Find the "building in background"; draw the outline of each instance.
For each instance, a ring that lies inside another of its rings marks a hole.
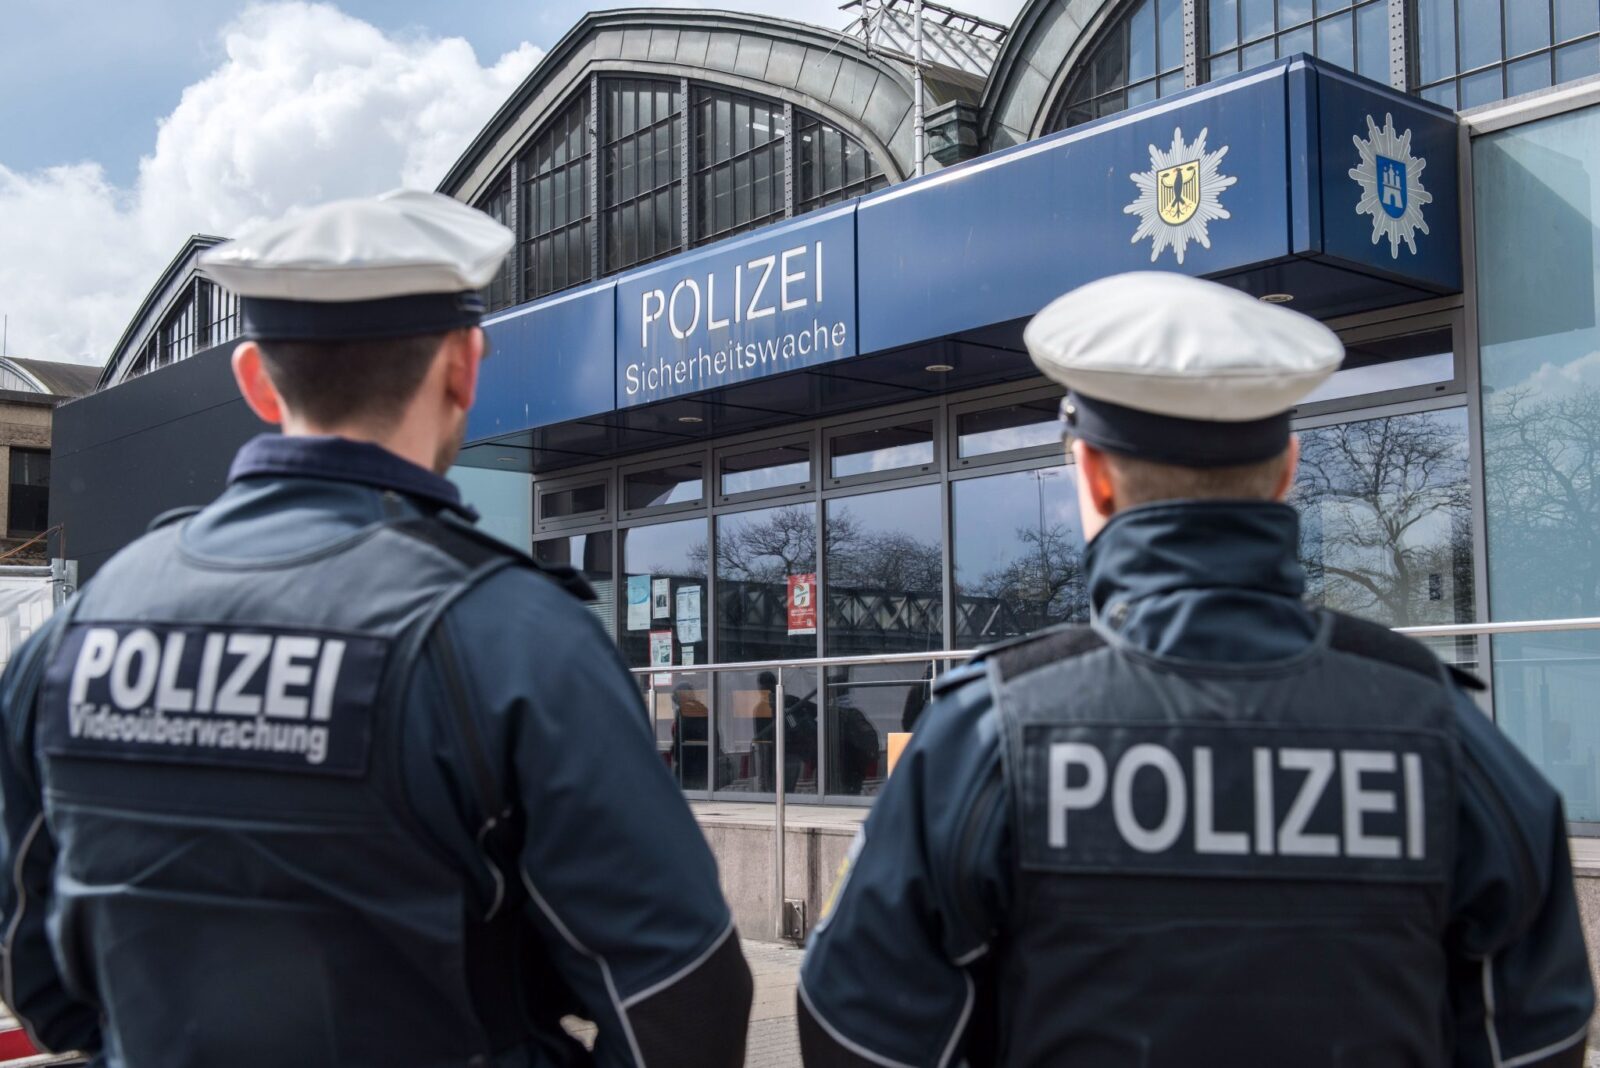
[[[40,565],[63,549],[59,532],[48,538],[53,413],[57,405],[94,390],[100,369],[89,366],[4,356],[0,361],[0,471],[6,472],[6,481],[0,485],[0,563]]]
[[[1072,466],[1063,461],[1054,417],[1059,392],[1034,374],[1019,339],[1026,318],[1063,289],[1115,271],[1149,267],[1204,275],[1321,317],[1346,339],[1346,367],[1301,407],[1303,550],[1312,599],[1397,627],[1600,616],[1600,0],[1030,0],[1009,27],[925,3],[920,79],[911,0],[856,5],[850,34],[739,14],[647,9],[586,15],[551,51],[479,134],[440,187],[506,222],[518,243],[490,290],[492,356],[461,461],[469,496],[500,516],[496,529],[543,561],[579,565],[603,594],[594,610],[650,693],[662,753],[692,797],[773,798],[779,783],[774,723],[784,723],[783,788],[793,802],[861,802],[883,783],[886,735],[916,716],[943,655],[1087,614]],[[64,409],[74,428],[59,462],[83,479],[56,515],[103,515],[87,570],[163,506],[203,501],[219,487],[232,446],[255,429],[225,376],[233,305],[191,272],[197,237],[164,274],[105,368],[106,391]],[[1438,652],[1489,677],[1492,715],[1563,789],[1575,833],[1600,833],[1600,715],[1583,696],[1600,683],[1600,632],[1437,639]],[[169,457],[177,476],[109,506],[89,490],[126,484],[139,448]],[[897,660],[740,669],[738,664],[849,656]]]

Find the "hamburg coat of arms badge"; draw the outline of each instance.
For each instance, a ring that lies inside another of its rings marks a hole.
[[[1235,184],[1237,178],[1221,174],[1219,163],[1228,150],[1227,145],[1210,152],[1206,148],[1208,129],[1202,129],[1192,144],[1184,141],[1181,128],[1175,129],[1171,147],[1164,151],[1153,144],[1149,146],[1151,170],[1129,175],[1140,192],[1135,201],[1124,208],[1125,213],[1137,216],[1141,221],[1131,240],[1135,243],[1152,237],[1151,261],[1155,263],[1164,249],[1171,248],[1182,265],[1188,244],[1193,241],[1210,248],[1209,223],[1231,217],[1220,201],[1221,192]]]
[[[1408,129],[1401,135],[1396,132],[1391,115],[1386,114],[1384,127],[1380,130],[1370,114],[1366,118],[1368,137],[1351,136],[1360,158],[1358,165],[1347,172],[1361,188],[1361,196],[1356,206],[1356,213],[1370,215],[1373,223],[1372,244],[1388,239],[1392,258],[1398,259],[1400,243],[1404,242],[1411,254],[1416,255],[1415,233],[1430,233],[1421,209],[1433,199],[1422,185],[1421,177],[1427,160],[1411,155],[1412,130]]]

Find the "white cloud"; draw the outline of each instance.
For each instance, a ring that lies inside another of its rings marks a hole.
[[[99,165],[90,163],[23,174],[0,167],[0,307],[10,318],[10,351],[20,356],[102,363],[148,288],[190,233],[228,234],[254,221],[326,199],[379,192],[399,185],[430,189],[540,57],[540,51],[527,43],[484,67],[464,40],[390,36],[327,5],[295,2],[251,6],[223,31],[225,59],[210,75],[186,89],[178,106],[161,122],[153,153],[142,160],[133,189],[112,187]]]

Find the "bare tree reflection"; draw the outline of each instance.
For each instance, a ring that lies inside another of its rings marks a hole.
[[[1600,607],[1600,390],[1585,385],[1553,398],[1524,385],[1491,396],[1485,418],[1485,454],[1488,512],[1493,518],[1496,613],[1506,618],[1540,618],[1595,614]]]
[[[1027,633],[1059,622],[1088,620],[1089,596],[1083,565],[1081,540],[1076,530],[1065,522],[1047,526],[1016,528],[1012,534],[1017,554],[1002,567],[990,571],[974,582],[957,582],[958,627],[963,637],[977,643]]]
[[[1329,606],[1396,626],[1472,619],[1470,503],[1464,412],[1424,413],[1347,423],[1302,432],[1301,471],[1291,499],[1303,515],[1302,561],[1307,571],[1309,596]]]

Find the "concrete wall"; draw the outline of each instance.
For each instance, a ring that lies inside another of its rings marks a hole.
[[[733,803],[693,803],[693,807],[717,862],[722,888],[742,937],[765,941],[778,941],[774,908],[772,805]],[[805,901],[807,929],[814,927],[859,825],[866,818],[867,808],[819,808],[812,806],[791,805],[786,807],[785,898]]]

